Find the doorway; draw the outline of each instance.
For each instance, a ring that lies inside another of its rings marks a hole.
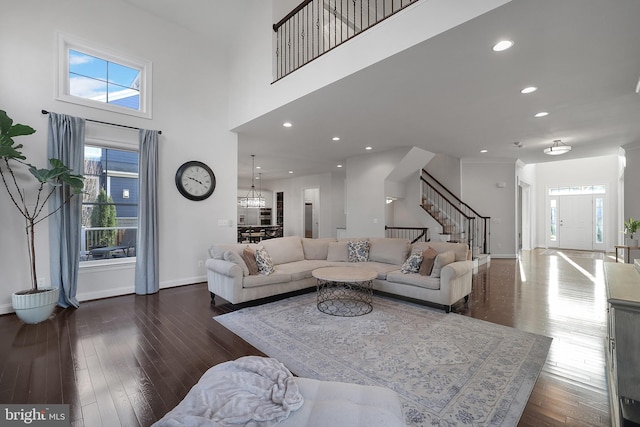
[[[304,213],[303,218],[304,223],[303,224],[304,236],[307,238],[318,238],[319,214],[318,216],[319,202],[319,188],[303,189],[303,201],[304,205],[303,210]]]

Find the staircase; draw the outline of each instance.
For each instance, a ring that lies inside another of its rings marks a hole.
[[[474,260],[484,254],[490,254],[490,217],[481,216],[472,208],[462,201],[423,168],[421,176],[421,207],[433,218],[438,222],[442,228],[439,239],[446,241],[464,243],[470,247]]]

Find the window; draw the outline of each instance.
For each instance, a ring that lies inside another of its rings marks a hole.
[[[555,199],[551,199],[550,202],[550,240],[552,241],[556,241],[557,239],[557,200]]]
[[[65,101],[83,105],[142,117],[151,118],[151,62],[129,57],[125,57],[87,46],[66,36],[61,35],[59,45],[58,88],[58,99]]]
[[[595,243],[600,244],[604,244],[604,223],[603,219],[604,205],[604,199],[601,197],[595,197],[595,228],[596,226],[595,235]]]
[[[85,145],[84,173],[85,177],[85,192],[83,196],[82,209],[81,261],[105,260],[114,258],[135,257],[138,217],[138,152]]]

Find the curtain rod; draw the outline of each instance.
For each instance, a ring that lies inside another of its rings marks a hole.
[[[126,128],[138,130],[140,130],[140,128],[136,127],[118,124],[101,121],[90,119],[84,119],[87,121],[103,124],[108,125]],[[49,111],[42,109],[41,112],[44,115],[49,114]],[[158,131],[158,134],[162,134],[162,131]]]

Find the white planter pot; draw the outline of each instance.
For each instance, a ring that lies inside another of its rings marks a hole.
[[[19,291],[12,294],[12,304],[17,316],[25,323],[30,324],[36,324],[48,319],[53,312],[57,304],[59,295],[59,288],[39,288],[40,292],[34,293],[23,293],[26,291]]]

